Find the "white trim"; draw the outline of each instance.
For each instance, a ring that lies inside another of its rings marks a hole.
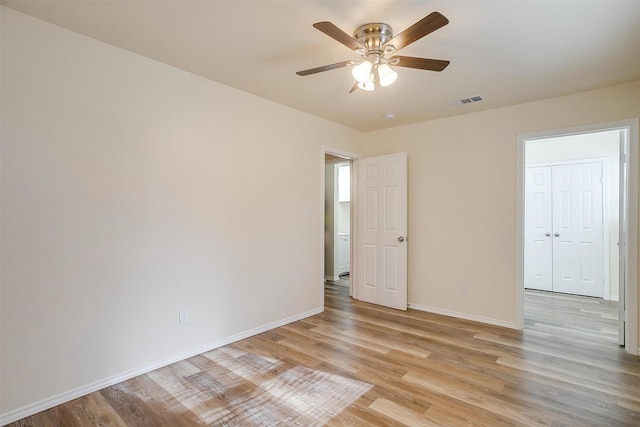
[[[516,184],[517,188],[516,199],[516,275],[515,279],[516,289],[515,295],[516,299],[515,304],[515,328],[521,331],[524,327],[524,217],[525,195],[524,183],[525,169],[525,137],[518,135],[517,148],[517,157],[516,161],[517,165]]]
[[[638,346],[638,231],[638,192],[640,188],[638,167],[639,163],[640,136],[639,131],[639,119],[623,121],[628,129],[627,162],[628,167],[627,192],[627,230],[626,243],[627,259],[625,287],[626,325],[625,343],[627,351],[636,355],[640,354]],[[628,350],[635,349],[635,354]]]
[[[351,160],[351,183],[350,195],[351,199],[350,210],[350,267],[350,296],[357,300],[358,298],[358,292],[356,284],[357,270],[359,265],[358,262],[358,251],[357,246],[355,243],[359,235],[358,230],[358,219],[357,214],[359,207],[359,201],[357,192],[359,171],[359,163],[356,158]]]
[[[328,154],[337,156],[345,158],[345,161],[361,158],[363,156],[356,153],[348,152],[348,151],[323,145],[321,148],[323,156],[322,157],[324,165],[324,154]]]
[[[324,278],[326,280],[333,281],[337,281],[339,280],[339,276],[331,276],[325,275]]]
[[[552,130],[525,134],[517,134],[517,159],[516,234],[516,261],[515,324],[518,330],[524,328],[524,316],[523,309],[524,303],[523,266],[524,240],[523,231],[525,142],[546,138],[597,132],[619,129],[628,129],[628,157],[627,161],[628,169],[628,177],[625,191],[627,199],[627,263],[625,286],[626,316],[625,347],[627,352],[638,355],[638,227],[638,155],[639,143],[638,136],[639,120],[636,118],[624,120],[581,126],[572,128]]]
[[[177,362],[212,350],[229,344],[279,327],[323,312],[323,308],[317,308],[312,310],[271,323],[199,346],[166,358],[156,361],[145,367],[126,371],[59,394],[32,404],[22,407],[0,415],[0,425],[5,425],[59,405],[102,389]]]
[[[407,308],[421,311],[446,316],[458,318],[491,325],[503,327],[511,329],[519,329],[514,322],[506,322],[502,320],[472,315],[465,313],[458,312],[436,308],[434,307],[424,306],[417,304],[409,303]]]

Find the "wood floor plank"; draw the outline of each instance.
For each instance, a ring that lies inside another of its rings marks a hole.
[[[344,283],[326,283],[324,312],[147,373],[16,422],[9,426],[241,426],[249,425],[352,426],[386,425],[471,426],[640,426],[640,360],[617,346],[617,303],[592,298],[525,290],[525,330],[519,331],[414,310],[400,311],[352,300]]]
[[[378,398],[369,406],[371,409],[406,425],[420,427],[430,427],[435,425],[435,424],[419,414],[408,409],[403,406],[384,398]]]

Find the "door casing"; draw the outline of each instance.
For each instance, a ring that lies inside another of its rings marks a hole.
[[[524,325],[524,181],[526,141],[618,129],[626,131],[626,141],[621,141],[621,151],[627,153],[625,161],[627,168],[627,177],[626,182],[621,182],[621,196],[627,200],[626,218],[621,227],[625,242],[625,257],[626,261],[624,277],[620,277],[624,284],[625,318],[626,322],[625,337],[625,348],[628,353],[636,355],[640,354],[638,346],[638,193],[639,185],[638,180],[639,122],[638,118],[602,123],[570,128],[537,132],[517,135],[517,175],[516,240],[516,264],[515,297],[516,317],[515,325],[517,329],[523,329]]]
[[[363,157],[359,154],[350,152],[340,149],[322,145],[321,150],[321,206],[324,206],[325,200],[325,158],[326,154],[338,156],[351,161],[351,178],[350,182],[351,186],[350,197],[350,222],[351,226],[350,233],[350,245],[351,271],[349,275],[350,286],[350,295],[357,300],[357,291],[354,278],[357,277],[355,261],[357,254],[357,250],[354,242],[358,235],[357,230],[354,212],[357,212],[358,203],[357,192],[354,186],[355,179],[353,178],[358,174],[357,162],[353,161]],[[322,305],[324,311],[324,285],[320,288]],[[322,230],[322,242],[324,245],[324,230]],[[324,258],[323,256],[323,273],[324,271]],[[324,284],[324,277],[322,283]]]

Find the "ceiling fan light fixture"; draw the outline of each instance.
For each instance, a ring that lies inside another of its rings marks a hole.
[[[380,85],[384,87],[388,86],[392,84],[397,80],[398,74],[394,71],[386,64],[384,63],[378,66],[378,73],[379,81]]]
[[[368,60],[364,60],[352,68],[352,74],[355,80],[359,82],[359,83],[363,83],[367,82],[370,78],[371,70],[373,65]]]
[[[370,73],[368,80],[364,82],[359,82],[358,84],[358,88],[359,88],[366,91],[372,91],[375,89],[374,78],[374,74]]]
[[[395,36],[392,29],[388,24],[377,22],[369,23],[362,25],[356,29],[352,36],[348,34],[329,21],[316,22],[313,27],[347,47],[362,58],[357,61],[345,61],[296,72],[300,76],[305,76],[344,67],[352,67],[352,74],[356,82],[348,93],[352,93],[359,88],[366,91],[374,91],[376,82],[382,86],[388,86],[394,83],[399,75],[390,66],[410,68],[433,71],[442,71],[449,65],[450,61],[418,57],[400,56],[390,56],[397,51],[448,24],[449,20],[440,13],[434,11]]]

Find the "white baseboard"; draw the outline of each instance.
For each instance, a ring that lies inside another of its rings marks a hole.
[[[324,276],[325,280],[333,281],[337,281],[339,280],[339,276]]]
[[[29,416],[94,392],[107,387],[174,363],[214,349],[249,337],[321,313],[324,309],[320,307],[303,313],[224,338],[191,349],[157,361],[143,368],[123,372],[59,394],[37,402],[0,415],[0,425],[3,426]]]
[[[613,301],[619,302],[619,296],[615,295],[609,295],[609,296],[608,300]],[[606,297],[605,299],[607,299]]]
[[[517,329],[517,328],[514,322],[506,322],[501,320],[479,316],[472,315],[431,307],[419,305],[417,304],[409,303],[408,308],[431,313],[437,314],[469,320],[482,323],[513,329]]]

